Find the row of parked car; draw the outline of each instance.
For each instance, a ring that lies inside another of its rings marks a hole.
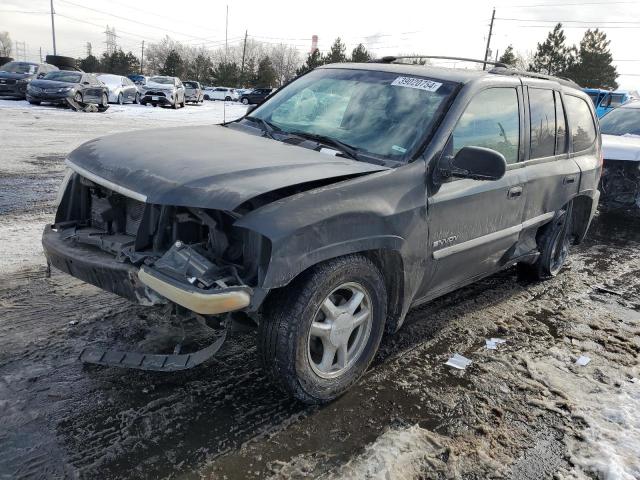
[[[273,90],[268,88],[245,90],[222,87],[204,87],[197,81],[181,81],[178,77],[164,76],[155,76],[149,77],[138,75],[123,76],[111,74],[88,73],[74,70],[60,70],[56,66],[45,63],[40,64],[29,62],[12,61],[0,66],[0,97],[27,99],[31,104],[50,103],[63,103],[71,99],[78,103],[96,103],[104,107],[111,103],[123,104],[130,103],[177,108],[183,107],[188,103],[201,103],[205,100],[236,100],[246,104],[260,104]]]

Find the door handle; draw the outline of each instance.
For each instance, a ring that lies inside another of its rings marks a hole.
[[[517,198],[522,196],[523,190],[522,186],[518,186],[514,187],[511,187],[508,191],[508,198]]]
[[[575,183],[576,179],[576,177],[572,175],[570,176],[565,176],[563,180],[563,184],[568,185],[566,184],[571,184]]]

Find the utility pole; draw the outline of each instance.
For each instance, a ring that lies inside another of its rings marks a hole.
[[[492,32],[495,18],[495,14],[496,12],[494,7],[493,10],[489,31],[485,52],[484,61],[486,62],[488,59],[490,47],[490,43],[492,35]],[[483,63],[483,70],[486,70],[486,63]]]
[[[226,62],[228,54],[228,4],[226,7],[226,15],[225,34],[225,62]]]
[[[244,72],[245,58],[246,48],[247,36],[248,32],[246,29],[245,34],[242,57],[241,68],[241,81],[245,80],[244,79]]]
[[[144,39],[142,42],[141,54],[140,73],[142,76],[143,74],[144,56]]]
[[[55,11],[53,5],[53,0],[50,0],[51,20],[52,29],[53,49],[53,54],[57,56],[56,45],[55,26],[54,15]]]
[[[42,54],[42,47],[40,47],[39,50],[40,63],[43,63]]]

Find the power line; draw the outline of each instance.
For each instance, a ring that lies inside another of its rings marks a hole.
[[[527,22],[550,23],[566,23],[583,24],[581,23],[590,24],[640,24],[640,21],[608,21],[596,20],[592,21],[576,20],[554,20],[534,19],[530,19],[508,18],[496,17],[496,20],[509,21]]]
[[[602,2],[588,2],[570,3],[548,4],[517,5],[505,5],[499,6],[500,9],[504,9],[531,8],[536,8],[541,7],[545,8],[550,7],[558,7],[577,6],[600,5],[625,4],[637,4],[637,1],[606,1]]]
[[[176,31],[154,25],[141,22],[137,20],[134,20],[101,10],[89,7],[66,0],[57,0],[66,4],[96,12],[105,15],[125,21],[136,24],[145,26],[149,28],[153,28],[165,32],[169,32],[186,37],[198,40],[204,40],[204,38],[195,36],[181,32]]]

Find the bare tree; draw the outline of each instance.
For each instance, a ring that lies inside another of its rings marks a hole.
[[[12,52],[12,42],[9,34],[6,30],[0,33],[0,56],[10,57]]]

